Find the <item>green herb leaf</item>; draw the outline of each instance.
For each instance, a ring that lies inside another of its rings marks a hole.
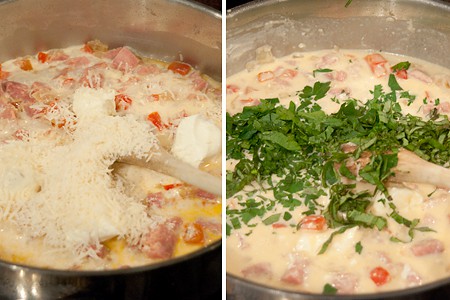
[[[318,254],[320,255],[321,254],[325,253],[328,247],[331,243],[333,239],[335,236],[343,233],[347,230],[355,226],[356,225],[349,225],[341,227],[339,229],[333,232],[327,240],[328,241],[325,241],[320,250]]]
[[[391,89],[393,91],[398,91],[403,90],[398,83],[396,79],[394,74],[390,74],[389,76],[388,85]]]
[[[288,221],[293,218],[292,217],[292,216],[289,212],[285,212],[283,215],[283,220]]]
[[[360,241],[356,243],[355,246],[355,252],[359,254],[361,254],[361,253],[363,249],[363,247]]]
[[[331,82],[327,82],[323,83],[319,82],[317,82],[312,86],[314,87],[306,86],[305,86],[300,94],[299,93],[300,98],[307,99],[311,99],[318,100],[324,97],[330,88],[330,86]]]
[[[318,69],[313,70],[313,77],[315,77],[317,73],[328,73],[333,71],[332,69],[322,68]]]
[[[279,213],[277,214],[275,214],[270,216],[262,221],[264,225],[270,225],[279,221],[281,214]]]
[[[322,294],[329,295],[335,295],[337,292],[339,290],[331,285],[332,284],[326,283],[323,288],[323,290]]]
[[[410,104],[416,97],[401,89],[393,74],[389,85],[392,91],[387,93],[381,85],[376,85],[371,93],[373,98],[366,101],[355,99],[342,100],[338,112],[327,115],[316,101],[327,95],[331,83],[316,82],[311,86],[306,86],[298,92],[298,104],[290,103],[287,107],[281,106],[278,99],[261,99],[260,105],[245,107],[240,114],[226,116],[226,128],[227,136],[226,153],[227,159],[234,160],[234,169],[226,173],[226,185],[227,197],[236,197],[239,209],[227,209],[227,235],[244,225],[255,226],[263,220],[268,226],[277,220],[293,221],[291,213],[297,206],[304,206],[304,215],[323,214],[326,219],[328,227],[336,229],[320,250],[325,251],[334,236],[352,227],[357,226],[381,230],[387,226],[386,216],[378,216],[370,213],[369,208],[374,200],[373,194],[366,191],[355,193],[353,185],[342,184],[343,177],[354,179],[358,177],[375,186],[377,191],[384,193],[386,199],[378,200],[387,205],[391,199],[384,182],[393,174],[392,169],[398,164],[397,151],[402,147],[435,164],[444,165],[450,161],[450,123],[447,116],[439,114],[437,109],[432,110],[429,121],[410,115],[403,115],[397,97],[405,98]],[[427,227],[419,227],[419,220],[406,220],[394,208],[389,217],[408,228],[408,236],[413,239],[415,231],[427,232],[433,230]],[[347,165],[347,161],[357,161],[363,153],[369,153],[370,162],[355,175]],[[352,153],[343,153],[342,146],[348,143],[355,144],[356,150]],[[317,198],[330,195],[330,203],[325,207],[319,205]],[[274,194],[272,200],[258,194],[258,190]],[[272,212],[277,206],[277,214]],[[392,240],[401,240],[393,236]]]
[[[406,61],[405,62],[401,62],[391,67],[391,69],[394,73],[395,72],[403,70],[408,70],[411,64],[409,63],[411,62]]]

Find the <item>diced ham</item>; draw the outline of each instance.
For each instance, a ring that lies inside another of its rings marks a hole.
[[[153,207],[162,208],[163,205],[165,201],[165,199],[162,192],[159,192],[155,193],[149,193],[146,198],[145,200],[146,204],[150,207]]]
[[[65,53],[64,52],[64,51],[57,49],[59,50],[51,50],[47,52],[47,57],[46,62],[50,62],[61,61],[65,60],[69,58],[69,55]]]
[[[333,80],[340,81],[344,81],[347,77],[347,73],[344,71],[332,71],[334,72],[326,73],[325,74],[325,75],[328,79]]]
[[[11,81],[7,81],[2,83],[3,90],[13,99],[18,101],[25,102],[31,102],[31,103],[35,102],[34,97],[33,99],[30,95],[30,88],[25,84],[17,82]]]
[[[303,284],[304,278],[305,277],[304,264],[296,262],[287,269],[284,273],[281,278],[281,281],[291,285],[299,285]]]
[[[221,223],[213,220],[203,219],[205,218],[199,218],[196,222],[196,223],[201,225],[206,231],[210,231],[215,234],[221,234],[222,230],[222,226]]]
[[[112,63],[112,67],[119,70],[124,71],[130,70],[134,68],[138,65],[140,61],[128,48],[124,47],[120,49],[120,50],[117,54],[113,59]]]
[[[192,72],[189,76],[192,80],[194,87],[194,89],[199,91],[203,91],[207,88],[208,84],[206,80],[201,77],[199,72]]]
[[[26,104],[22,105],[22,107],[23,109],[29,117],[33,117],[42,113],[42,109],[38,109],[34,107],[33,108],[33,104]]]
[[[16,119],[16,111],[17,111],[15,107],[9,104],[4,104],[0,103],[0,119],[10,119],[8,120]]]
[[[432,78],[429,75],[422,71],[417,69],[414,69],[408,72],[409,76],[417,79],[425,83],[431,83],[433,82]]]
[[[437,106],[438,110],[439,111],[445,113],[450,113],[450,102],[443,102],[441,103]]]
[[[409,287],[418,286],[422,284],[422,278],[414,271],[409,268],[406,271],[406,278],[407,286]]]
[[[143,76],[151,74],[159,74],[161,71],[161,69],[157,66],[153,64],[143,64],[145,65],[140,65],[136,67],[135,72],[139,75]]]
[[[436,109],[438,113],[442,114],[443,113],[450,113],[450,103],[448,102],[443,102],[436,105],[433,103],[428,103],[428,104],[424,106],[423,111],[425,114],[429,114],[432,110]]]
[[[241,270],[241,274],[242,273],[244,277],[249,278],[268,278],[268,279],[272,278],[273,274],[271,266],[271,264],[267,262],[260,262],[262,263],[257,263],[249,266]]]
[[[120,48],[115,48],[107,51],[104,56],[105,58],[114,59],[121,50],[124,47],[118,47]]]
[[[422,256],[441,253],[445,250],[444,244],[439,240],[435,239],[427,239],[415,243],[411,246],[411,250],[414,255],[417,256]]]
[[[349,273],[336,273],[332,280],[332,285],[337,289],[339,294],[351,294],[355,293],[358,283],[358,278],[356,275]]]
[[[235,93],[239,91],[240,90],[238,86],[233,84],[229,84],[227,85],[226,86],[226,93],[229,94]]]
[[[283,77],[278,77],[274,78],[274,81],[277,85],[282,86],[288,87],[291,86],[291,82],[282,78]]]
[[[70,58],[65,61],[65,64],[75,67],[80,67],[89,64],[89,62],[90,62],[88,58],[84,56],[80,56],[82,57],[76,57]]]
[[[40,82],[34,82],[31,87],[30,95],[38,102],[44,103],[48,103],[52,101],[56,101],[57,99],[56,94],[52,92],[52,89],[48,84]]]
[[[195,196],[196,196],[202,199],[207,200],[216,200],[217,198],[217,196],[216,195],[205,191],[201,189],[195,189]]]
[[[320,62],[316,64],[316,67],[319,68],[323,68],[323,67],[332,65],[337,62],[339,61],[339,57],[335,54],[331,53],[322,57]]]
[[[149,258],[158,259],[167,259],[172,257],[174,252],[179,233],[182,223],[182,219],[178,217],[174,217],[169,219],[153,228],[143,237],[140,248],[142,252],[146,254]]]
[[[259,99],[251,98],[251,97],[249,98],[241,99],[238,101],[242,102],[240,103],[246,106],[255,106],[260,104],[261,103]]]

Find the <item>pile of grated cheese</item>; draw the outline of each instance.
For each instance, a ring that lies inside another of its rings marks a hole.
[[[146,158],[149,152],[158,148],[157,140],[148,123],[132,115],[118,116],[113,114],[114,103],[113,93],[103,90],[81,89],[74,94],[73,107],[62,107],[58,110],[61,115],[73,110],[77,117],[70,124],[70,131],[60,134],[64,130],[55,128],[49,132],[31,132],[28,138],[21,140],[12,140],[0,145],[0,219],[9,221],[19,227],[24,238],[42,238],[44,242],[55,249],[72,252],[80,259],[96,255],[94,249],[98,247],[100,242],[114,237],[125,238],[131,244],[136,244],[142,235],[158,223],[163,221],[161,217],[148,215],[145,207],[140,201],[125,194],[123,184],[111,176],[111,166],[120,156],[133,155]],[[51,117],[65,118],[69,116],[56,116],[57,111],[50,111]]]

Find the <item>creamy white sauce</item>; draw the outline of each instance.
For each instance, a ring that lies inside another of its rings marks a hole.
[[[411,220],[417,218],[421,220],[420,225],[432,228],[436,232],[416,232],[412,243],[396,243],[389,241],[391,234],[407,240],[407,229],[388,217],[388,230],[380,231],[375,229],[353,228],[337,236],[324,254],[318,255],[321,246],[335,229],[319,231],[302,229],[296,230],[295,226],[303,217],[302,212],[308,209],[300,206],[290,212],[293,217],[287,227],[275,228],[262,224],[259,218],[249,224],[257,226],[249,227],[242,223],[242,229],[233,229],[226,242],[227,272],[233,275],[279,288],[317,293],[322,293],[325,284],[330,284],[338,289],[338,293],[367,293],[399,289],[425,284],[450,275],[450,193],[446,190],[436,190],[434,186],[417,184],[405,184],[388,188],[401,215]],[[227,111],[232,115],[242,111],[243,106],[259,104],[259,99],[278,98],[283,106],[292,102],[298,104],[297,92],[307,85],[311,86],[317,81],[331,81],[331,87],[326,97],[318,101],[325,113],[333,113],[339,108],[339,104],[330,100],[333,96],[340,100],[352,98],[364,101],[373,97],[370,93],[376,85],[381,84],[385,91],[389,91],[388,78],[391,66],[404,61],[411,62],[407,79],[396,78],[399,84],[404,90],[416,95],[416,99],[410,106],[405,99],[399,100],[404,112],[426,118],[439,97],[440,104],[435,107],[443,114],[450,115],[450,70],[414,58],[382,53],[387,62],[385,66],[386,75],[377,77],[370,67],[363,57],[372,52],[334,49],[305,53],[296,53],[280,58],[264,57],[264,61],[250,62],[247,69],[227,78]],[[417,257],[410,248],[415,244],[428,239],[435,239],[441,242],[444,248],[442,252]],[[378,265],[389,271],[390,279],[386,284],[378,286],[370,279],[370,272]],[[294,266],[299,266],[301,282],[283,282],[282,277]],[[388,215],[391,211],[383,204],[375,202],[371,210],[375,215]],[[227,200],[227,209],[239,209],[238,195],[247,198],[244,191]],[[364,246],[360,255],[355,250],[355,246],[359,242]],[[235,161],[227,161],[227,169],[233,170]],[[318,201],[326,206],[329,200],[322,196]],[[272,212],[284,212],[283,208],[278,204]],[[318,69],[331,69],[331,72],[312,72]],[[273,197],[269,192],[263,196]]]

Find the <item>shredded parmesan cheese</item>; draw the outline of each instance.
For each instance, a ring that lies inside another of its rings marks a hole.
[[[148,151],[157,147],[157,143],[149,125],[131,115],[119,116],[109,116],[99,114],[91,118],[78,120],[73,133],[67,141],[52,137],[32,137],[27,141],[15,140],[1,148],[0,159],[2,166],[0,173],[1,190],[0,209],[1,218],[8,218],[24,229],[25,235],[29,237],[43,237],[46,243],[58,248],[70,249],[78,254],[80,259],[88,254],[88,247],[115,236],[126,237],[131,241],[135,241],[152,226],[157,222],[146,214],[144,204],[124,194],[122,185],[111,178],[111,166],[118,157],[128,155],[145,156]]]

